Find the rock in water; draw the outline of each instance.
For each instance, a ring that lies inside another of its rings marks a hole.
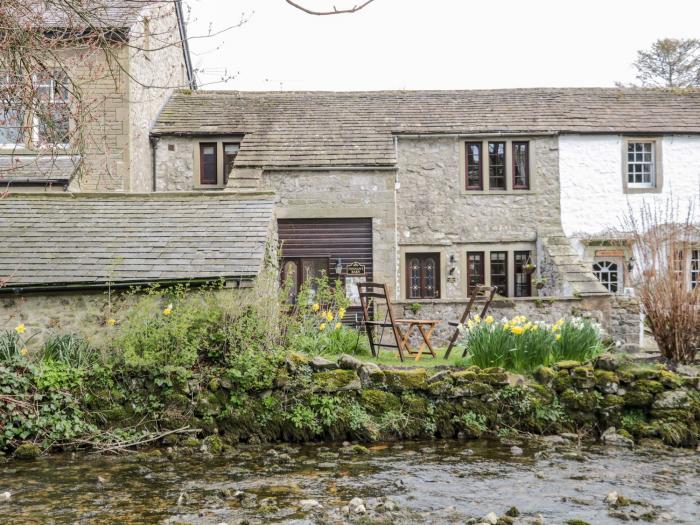
[[[5,491],[5,492],[0,493],[0,501],[9,501],[11,498],[11,494],[9,491]]]
[[[615,427],[610,427],[601,435],[601,440],[605,445],[625,447],[629,447],[630,448],[634,446],[634,441],[628,437],[618,434]]]
[[[298,502],[301,507],[303,511],[308,511],[314,509],[322,508],[322,506],[317,500],[313,499],[305,499]]]
[[[610,491],[612,492],[608,493],[605,499],[605,503],[609,505],[613,505],[617,504],[619,497],[618,493],[615,491]]]
[[[349,512],[353,514],[362,514],[366,513],[366,508],[362,499],[356,497],[351,500],[348,505]]]
[[[483,523],[489,524],[492,525],[496,525],[498,521],[498,517],[494,512],[490,512],[481,519]]]
[[[185,492],[181,492],[177,500],[177,505],[179,506],[183,505],[186,501],[187,497]]]
[[[517,446],[512,446],[510,450],[511,454],[517,456],[519,456],[523,454],[523,449]]]

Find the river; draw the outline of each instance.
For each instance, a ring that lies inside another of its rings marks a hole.
[[[661,523],[700,523],[700,455],[696,450],[638,448],[633,450],[563,444],[539,444],[512,451],[513,444],[490,441],[433,441],[373,445],[369,453],[351,454],[351,447],[329,444],[240,446],[222,456],[213,456],[194,450],[189,454],[145,453],[111,456],[83,453],[54,455],[27,462],[12,461],[0,465],[0,492],[10,491],[10,499],[0,503],[0,523],[7,524],[236,524],[431,523],[440,524],[480,522],[490,511],[501,517],[513,506],[519,510],[514,523],[564,524],[576,518],[595,525],[640,520]],[[612,505],[604,500],[613,490],[625,498]],[[361,497],[363,508],[355,500],[352,513],[346,510],[349,500]]]

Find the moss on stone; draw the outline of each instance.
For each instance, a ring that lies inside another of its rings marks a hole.
[[[554,392],[544,384],[534,383],[528,383],[525,388],[537,398],[547,403],[551,402],[554,398]]]
[[[430,394],[436,397],[441,397],[445,396],[449,397],[449,396],[452,391],[453,387],[450,381],[444,380],[440,380],[429,384],[428,390]]]
[[[335,370],[329,370],[315,373],[312,377],[312,391],[317,392],[333,393],[341,391],[354,390],[361,390],[361,383],[359,378],[354,370],[337,369]]]
[[[14,458],[21,460],[29,460],[34,459],[41,455],[41,450],[37,444],[31,443],[21,443],[14,452]]]
[[[624,395],[625,405],[631,407],[646,407],[651,405],[654,401],[654,397],[651,393],[644,391],[636,389],[629,389]]]
[[[666,370],[661,370],[659,373],[659,381],[662,383],[664,387],[672,389],[678,388],[682,386],[684,382],[682,378],[677,374],[673,372]]]
[[[588,413],[594,413],[598,407],[600,395],[596,392],[584,391],[578,391],[570,389],[563,392],[560,397],[561,403],[570,409]]]
[[[423,368],[405,370],[385,370],[383,380],[385,385],[389,390],[397,392],[416,390],[428,390],[429,386],[427,379],[427,371]]]
[[[479,375],[476,371],[467,369],[468,370],[462,370],[451,374],[453,379],[456,384],[462,384],[477,381],[479,377]]]
[[[216,435],[211,435],[204,438],[203,442],[207,447],[212,454],[218,454],[222,453],[224,449],[224,445],[220,438]]]
[[[601,408],[606,409],[613,409],[620,408],[624,407],[625,403],[624,397],[619,395],[613,394],[609,394],[604,396],[601,402]]]
[[[615,372],[606,370],[599,370],[594,370],[594,375],[597,387],[604,388],[609,385],[619,383],[619,379]]]
[[[629,374],[636,380],[644,379],[649,380],[655,380],[659,378],[660,371],[656,368],[642,367],[631,367],[624,370]]]
[[[400,409],[401,405],[400,399],[395,395],[391,393],[375,389],[363,389],[360,393],[360,402],[367,412],[374,415],[380,415],[389,411],[397,411]]]
[[[195,448],[200,446],[200,440],[195,437],[190,436],[183,440],[182,440],[180,444],[185,447],[191,448]]]
[[[534,378],[542,385],[551,386],[556,376],[555,372],[552,368],[544,366],[540,366],[535,370],[534,374]]]
[[[455,386],[450,392],[449,397],[455,398],[464,397],[479,397],[484,395],[493,393],[495,390],[493,386],[479,382],[474,382],[460,386]]]
[[[580,366],[582,364],[578,361],[572,360],[563,360],[553,364],[553,368],[556,370],[566,370],[575,368]]]
[[[501,369],[497,368],[493,368],[484,370],[479,376],[478,380],[489,385],[505,385],[509,384],[509,379],[507,373]]]
[[[552,386],[556,392],[560,393],[564,391],[573,387],[573,381],[570,374],[568,370],[564,369],[558,371],[553,381]]]
[[[647,392],[653,394],[657,394],[662,392],[666,389],[660,381],[643,379],[638,381],[634,384],[634,388],[640,391]]]

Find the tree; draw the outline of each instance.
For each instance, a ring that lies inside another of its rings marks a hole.
[[[647,50],[638,51],[637,59],[633,64],[637,71],[637,78],[644,87],[664,87],[677,88],[700,87],[700,40],[694,39],[672,39],[668,38],[658,40]]]

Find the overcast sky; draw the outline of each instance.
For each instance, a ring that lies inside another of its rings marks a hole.
[[[646,48],[659,37],[700,38],[700,0],[587,0],[580,2],[561,0],[377,0],[356,14],[315,17],[302,13],[280,0],[186,0],[190,8],[189,35],[195,37],[226,28],[244,17],[248,20],[240,27],[211,38],[194,38],[191,43],[194,66],[202,70],[199,77],[205,89],[269,90],[468,89],[552,86],[612,86],[617,81],[634,82],[632,63],[638,49]],[[352,5],[362,0],[296,0],[303,5],[318,8]],[[216,82],[227,74],[236,76],[224,83]]]

